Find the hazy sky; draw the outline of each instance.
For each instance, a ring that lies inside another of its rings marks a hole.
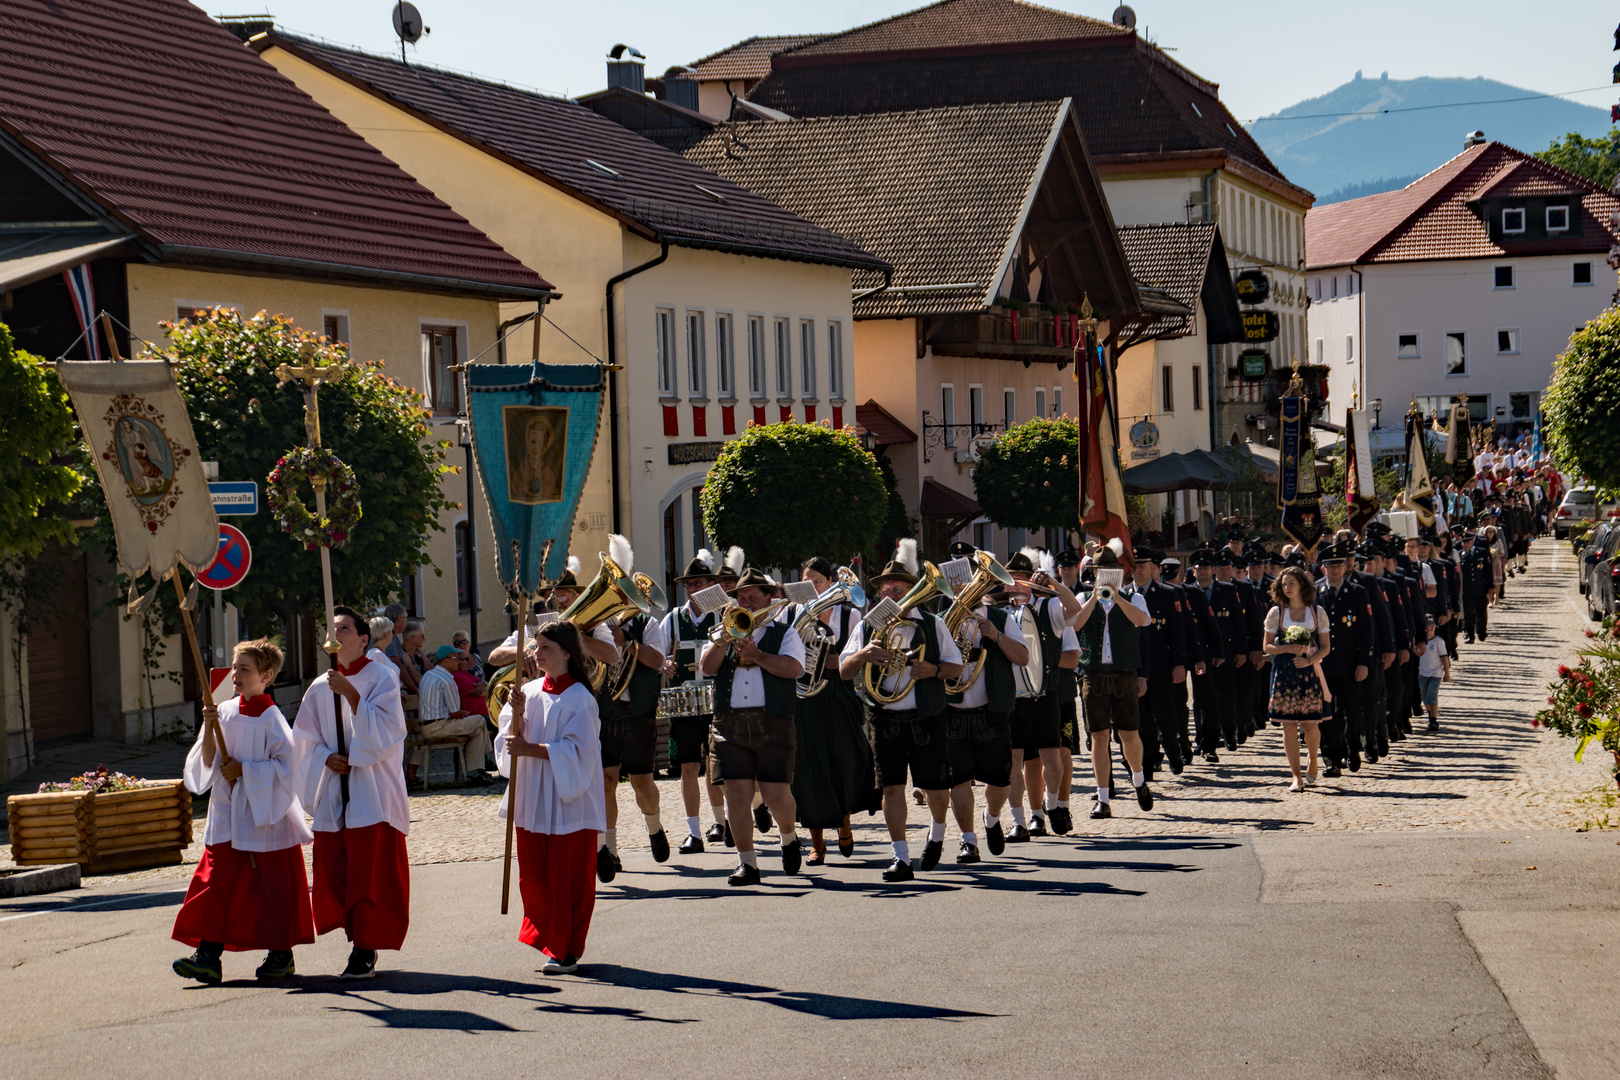
[[[1587,0],[1534,4],[1518,0],[1355,0],[1333,3],[1212,2],[1207,0],[1143,0],[1135,5],[1139,29],[1195,72],[1220,84],[1222,100],[1244,122],[1332,89],[1362,69],[1368,77],[1484,76],[1549,94],[1599,87],[1570,97],[1585,104],[1606,106],[1620,99],[1620,86],[1609,89],[1613,35],[1620,8]],[[919,7],[923,0],[720,3],[713,0],[589,0],[572,3],[538,3],[531,0],[415,0],[432,32],[414,50],[419,60],[572,96],[605,86],[604,54],[616,42],[627,42],[647,54],[649,74],[694,60],[752,35],[837,31]],[[246,14],[263,2],[282,26],[374,51],[398,51],[390,20],[394,0],[251,0],[229,10],[207,5],[210,14]],[[1047,6],[1107,19],[1114,4],[1050,0]]]

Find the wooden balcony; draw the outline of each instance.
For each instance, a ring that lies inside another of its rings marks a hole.
[[[924,342],[932,347],[935,355],[992,358],[1030,362],[1056,363],[1072,360],[1073,343],[1070,316],[1034,309],[1022,314],[1002,307],[974,314],[939,316],[929,320]]]

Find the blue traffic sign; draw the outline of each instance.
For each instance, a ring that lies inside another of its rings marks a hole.
[[[258,483],[253,481],[211,482],[209,486],[214,507],[218,515],[255,515],[258,510]]]
[[[240,583],[249,571],[252,559],[250,545],[245,535],[233,525],[221,524],[219,551],[215,561],[197,575],[198,581],[206,587],[216,590],[228,589]]]

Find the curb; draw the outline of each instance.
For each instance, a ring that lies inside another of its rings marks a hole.
[[[0,873],[0,898],[12,898],[78,888],[81,880],[81,867],[76,862]]]

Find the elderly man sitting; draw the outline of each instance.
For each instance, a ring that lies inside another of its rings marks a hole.
[[[421,735],[428,740],[471,736],[465,750],[467,763],[476,767],[468,771],[469,781],[486,786],[492,782],[482,768],[491,747],[484,716],[464,712],[455,674],[466,661],[451,645],[444,645],[436,652],[438,663],[422,675],[418,692],[418,716],[421,722]],[[407,767],[407,779],[414,782],[419,771],[427,769],[429,750],[425,746],[414,752]]]

